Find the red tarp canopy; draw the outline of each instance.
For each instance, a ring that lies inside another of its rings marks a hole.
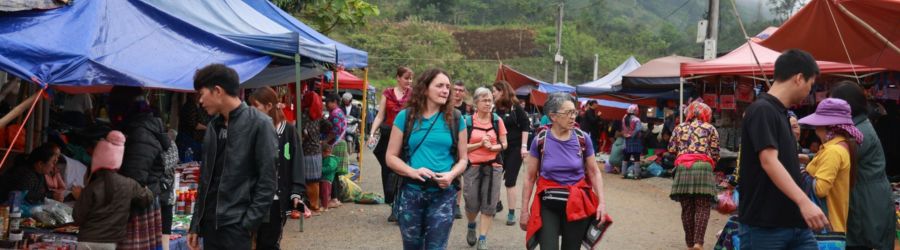
[[[777,51],[781,51],[792,48],[798,48],[808,51],[817,59],[838,62],[864,65],[887,68],[893,70],[900,70],[900,53],[890,47],[873,33],[840,9],[843,8],[873,28],[895,46],[900,47],[900,0],[812,0],[782,25],[780,29],[760,44]],[[846,45],[846,53],[840,37]]]
[[[633,99],[629,96],[623,96],[604,94],[598,95],[587,97],[593,99],[604,100],[635,104],[642,106],[656,107],[657,104],[655,99]],[[619,108],[600,105],[601,115],[602,119],[621,119],[625,114],[627,110]],[[549,94],[535,90],[531,90],[530,98],[529,102],[542,108],[547,99]]]
[[[352,74],[346,71],[339,71],[338,76],[338,87],[341,89],[348,89],[363,90],[364,86],[364,80],[359,78]],[[328,82],[323,85],[325,89],[334,89],[334,80],[332,76],[333,71],[330,72],[326,72],[325,76]]]
[[[736,49],[721,57],[712,60],[701,62],[681,63],[681,76],[704,75],[763,75],[754,58],[754,51],[764,71],[765,75],[772,75],[774,70],[774,65],[776,60],[781,53],[777,51],[758,45],[758,38],[764,38],[777,31],[779,28],[771,27],[760,34],[749,43],[745,43]],[[853,68],[849,64],[824,61],[817,61],[821,73],[825,74],[834,73],[853,73]],[[878,68],[856,65],[856,72],[866,72],[883,71],[883,68]],[[752,46],[752,52],[750,46]]]
[[[502,80],[509,82],[513,90],[515,90],[523,86],[530,85],[536,87],[538,87],[541,82],[544,82],[530,76],[524,74],[513,69],[506,65],[501,64],[497,71],[496,78],[497,81]]]

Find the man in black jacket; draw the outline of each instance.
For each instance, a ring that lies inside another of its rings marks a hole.
[[[267,115],[247,106],[237,96],[239,89],[238,75],[233,69],[221,64],[212,64],[197,71],[194,77],[194,85],[200,96],[200,103],[208,114],[215,116],[209,123],[203,144],[204,151],[199,188],[197,206],[194,212],[188,238],[190,246],[196,250],[199,245],[198,235],[204,238],[203,249],[251,249],[251,234],[267,217],[275,192],[275,168],[277,136],[271,120]]]

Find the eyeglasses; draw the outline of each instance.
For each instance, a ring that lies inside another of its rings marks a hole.
[[[558,112],[553,112],[556,114],[561,115],[565,115],[569,117],[576,117],[578,115],[578,111],[576,110],[568,110],[570,111]]]

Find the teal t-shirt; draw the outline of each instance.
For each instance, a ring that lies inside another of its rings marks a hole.
[[[424,117],[419,121],[412,122],[412,129],[405,129],[407,114],[407,110],[405,109],[398,113],[394,121],[394,126],[401,130],[410,133],[408,145],[410,151],[415,150],[415,153],[411,155],[409,165],[414,169],[418,169],[424,167],[436,173],[442,173],[449,172],[455,162],[454,157],[450,152],[452,144],[452,136],[444,116],[448,114],[438,112],[430,117]],[[460,118],[457,133],[465,130],[465,123],[464,119]],[[434,125],[429,134],[428,129],[434,122]],[[416,150],[415,147],[421,142],[421,144]],[[423,138],[428,133],[427,138]]]
[[[540,120],[540,126],[545,126],[552,123],[551,122],[551,121],[547,115],[543,115]]]

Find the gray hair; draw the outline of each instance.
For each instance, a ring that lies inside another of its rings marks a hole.
[[[552,113],[559,111],[560,108],[564,102],[569,101],[574,104],[578,103],[575,97],[567,93],[561,92],[556,92],[549,95],[547,100],[544,104],[544,114],[548,116]]]
[[[476,89],[473,96],[473,101],[477,102],[478,99],[482,97],[487,96],[493,98],[493,95],[491,90],[485,87],[480,87]]]

